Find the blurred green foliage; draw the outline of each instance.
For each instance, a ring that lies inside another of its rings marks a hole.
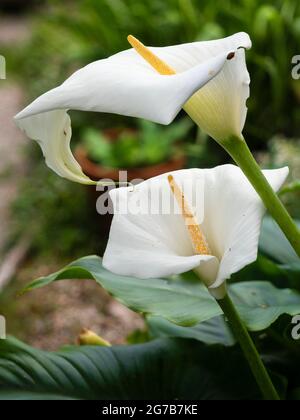
[[[68,1],[48,0],[46,9],[42,9],[35,21],[33,37],[28,46],[20,50],[13,61],[18,71],[29,86],[33,97],[60,83],[75,69],[92,61],[103,58],[129,47],[126,38],[130,32],[149,45],[159,46],[223,37],[239,31],[249,32],[253,42],[253,47],[247,54],[249,68],[252,79],[248,119],[245,130],[246,137],[255,148],[264,148],[266,141],[279,131],[287,136],[296,136],[300,125],[299,86],[291,76],[292,65],[291,61],[293,56],[300,53],[300,2],[296,0],[241,0],[237,2],[233,0],[219,1],[173,0],[77,0]]]
[[[95,162],[107,167],[123,168],[140,167],[157,164],[168,160],[181,153],[178,141],[185,139],[187,134],[193,123],[187,118],[185,118],[167,127],[158,125],[146,120],[139,120],[138,125],[138,130],[121,129],[116,139],[113,140],[104,132],[91,128],[86,129],[83,134],[83,144],[87,152],[90,159]]]
[[[300,53],[300,0],[242,0],[238,2],[229,0],[211,2],[207,0],[119,0],[47,0],[39,10],[31,14],[33,33],[26,45],[15,46],[5,52],[9,72],[13,72],[24,84],[31,99],[57,85],[78,68],[92,61],[103,58],[129,47],[126,37],[130,32],[149,45],[161,46],[223,37],[239,31],[249,32],[253,42],[253,48],[247,52],[247,61],[252,80],[248,117],[245,128],[245,136],[251,148],[255,150],[261,149],[267,156],[258,156],[263,166],[273,167],[292,163],[298,151],[294,150],[282,161],[277,158],[282,155],[282,148],[275,153],[274,144],[268,142],[276,134],[283,134],[284,138],[299,138],[300,118],[300,82],[292,79],[292,57]],[[25,181],[15,208],[16,215],[19,221],[19,231],[31,226],[36,239],[36,248],[47,249],[47,236],[60,243],[59,247],[73,254],[88,242],[91,250],[96,236],[93,226],[89,229],[86,198],[80,187],[60,179],[45,168],[40,168],[44,164],[39,153],[38,158],[32,161],[30,178]],[[75,143],[87,127],[93,127],[96,131],[88,131],[86,140],[102,161],[105,150],[111,157],[111,152],[104,148],[96,150],[95,133],[104,127],[127,126],[138,127],[138,119],[94,113],[72,112],[72,120]],[[189,157],[189,166],[210,167],[228,161],[228,157],[218,145],[199,131],[196,141],[187,145],[186,151]],[[290,188],[283,197],[295,216],[299,216],[299,194],[298,179],[293,170]],[[118,153],[119,162],[114,162],[114,166],[123,166],[125,154]],[[158,160],[157,145],[156,141],[153,160]],[[73,206],[74,196],[81,205]],[[41,162],[34,168],[34,161]],[[127,139],[123,144],[133,143]],[[129,147],[135,156],[134,147]]]
[[[300,0],[225,0],[221,1],[197,0],[64,0],[47,0],[42,8],[32,16],[33,24],[33,35],[26,45],[15,46],[4,52],[7,58],[8,70],[20,78],[32,98],[57,85],[78,68],[92,61],[103,58],[129,47],[126,38],[130,32],[149,45],[161,46],[223,37],[239,31],[249,32],[253,42],[253,48],[247,52],[247,61],[252,80],[248,119],[245,128],[245,136],[252,149],[263,149],[258,157],[262,166],[273,167],[287,165],[291,167],[290,185],[284,189],[282,197],[294,216],[300,217],[299,209],[300,149],[299,141],[300,115],[300,82],[292,79],[292,57],[300,53]],[[101,254],[106,241],[95,216],[95,203],[87,200],[87,188],[66,181],[50,171],[45,165],[36,145],[28,147],[30,172],[21,184],[19,196],[13,205],[15,221],[13,240],[29,232],[32,240],[32,250],[43,257],[74,258],[93,253]],[[117,147],[106,144],[104,138],[100,149],[99,128],[120,125],[138,127],[138,120],[91,113],[75,112],[73,121],[75,138],[77,133],[84,133],[83,137],[94,160],[105,162],[109,166],[131,166],[140,160],[141,164],[154,163],[168,158],[176,139],[185,135],[184,122],[180,136],[176,130],[180,127],[173,123],[165,132],[158,126],[141,122],[147,134],[143,149],[137,150],[132,137],[124,137]],[[299,290],[299,264],[284,264],[280,252],[289,250],[286,242],[275,233],[273,224],[267,231],[264,224],[261,240],[259,257],[257,261],[232,277],[232,282],[257,278],[271,281],[279,287],[292,287]],[[190,157],[189,165],[208,167],[229,160],[219,146],[199,132],[197,140],[186,149]],[[292,353],[299,352],[299,346],[290,339],[290,332],[282,339],[281,330],[290,328],[290,317],[279,320],[265,335],[264,342],[258,336],[257,341],[264,351],[269,340],[280,341],[279,349],[292,347]],[[138,332],[129,337],[129,343],[145,341],[145,332]],[[96,128],[87,130],[88,125]],[[275,133],[283,136],[274,138]],[[288,354],[290,360],[295,360]]]
[[[300,219],[300,209],[299,205],[300,199],[300,139],[289,139],[278,135],[271,139],[269,143],[269,148],[267,152],[262,153],[259,157],[260,162],[264,167],[273,168],[279,168],[284,166],[288,166],[290,171],[287,185],[280,191],[281,198],[284,203],[292,215],[296,218]]]

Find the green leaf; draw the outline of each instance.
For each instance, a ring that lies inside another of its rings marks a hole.
[[[270,283],[262,281],[254,281],[252,282],[247,282],[237,283],[231,286],[230,293],[232,299],[243,320],[251,331],[260,331],[267,328],[283,314],[288,314],[292,316],[300,313],[300,294],[290,289],[279,289]]]
[[[89,128],[84,131],[83,136],[84,140],[83,142],[88,154],[90,158],[96,162],[103,162],[107,165],[112,164],[111,160],[112,146],[111,142],[98,130],[93,129]]]
[[[100,400],[115,399],[128,400],[132,399],[161,400],[170,399],[187,400],[219,400],[228,399],[239,400],[260,398],[251,374],[241,353],[237,349],[214,346],[207,347],[192,340],[168,339],[157,340],[144,344],[129,346],[104,347],[88,346],[70,348],[54,353],[34,349],[14,339],[0,341],[0,399],[26,400],[31,399],[69,399]]]
[[[298,262],[287,264],[280,265],[279,267],[286,277],[289,281],[289,283],[290,287],[294,288],[299,291],[300,291],[300,285],[299,281],[300,275],[300,259],[299,262]]]
[[[289,273],[294,273],[298,275],[298,279],[299,281],[300,265],[300,261],[294,263],[283,265],[280,266],[281,269],[287,271]]]
[[[300,260],[296,253],[274,220],[268,217],[266,217],[263,221],[262,229],[259,246],[261,252],[262,252],[276,261],[283,264],[288,264],[298,262],[299,264]]]
[[[62,279],[93,279],[123,304],[136,312],[160,316],[180,325],[190,326],[222,314],[221,310],[204,286],[199,285],[191,290],[174,281],[169,281],[161,279],[150,279],[144,280],[128,277],[116,275],[103,268],[101,258],[96,256],[90,256],[78,260],[72,263],[65,268],[57,272],[46,277],[39,278],[28,286],[25,291],[36,289]]]
[[[290,289],[278,289],[269,282],[257,281],[243,282],[234,284],[229,287],[229,293],[240,315],[250,331],[255,332],[265,330],[279,318],[283,314],[287,314],[292,316],[300,313],[300,294]],[[208,344],[221,344],[229,346],[234,344],[235,340],[230,332],[229,328],[222,317],[217,317],[191,327],[184,327],[178,326],[166,320],[156,317],[148,317],[148,321],[150,328],[150,332],[157,337],[174,337],[193,338]]]
[[[221,310],[204,286],[200,284],[193,284],[187,281],[152,279],[144,280],[116,275],[103,268],[101,258],[96,256],[89,256],[76,261],[56,273],[38,279],[28,286],[25,291],[32,290],[62,279],[93,279],[122,303],[136,312],[161,317],[181,326],[193,326],[222,314]],[[300,294],[290,289],[278,289],[270,283],[262,281],[251,281],[232,284],[229,288],[230,294],[241,316],[250,330],[259,331],[267,328],[282,314],[294,315],[300,313]]]
[[[254,279],[264,279],[264,281],[268,281],[278,286],[286,287],[290,287],[290,283],[287,281],[289,277],[287,272],[280,265],[264,255],[259,254],[257,260],[253,263],[245,267],[240,271],[232,276],[231,279],[234,282],[251,281]]]
[[[231,346],[235,344],[235,340],[223,316],[216,317],[202,323],[200,323],[193,327],[184,327],[176,325],[162,318],[150,316],[146,319],[150,330],[150,334],[154,337],[177,337],[195,339],[207,344],[222,344],[226,346]]]

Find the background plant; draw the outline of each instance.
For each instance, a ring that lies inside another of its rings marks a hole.
[[[261,2],[257,0],[228,1],[213,3],[207,0],[199,2],[192,0],[147,0],[143,2],[139,0],[75,0],[62,3],[56,0],[44,1],[44,6],[31,15],[33,34],[27,44],[4,51],[7,58],[8,72],[19,78],[26,88],[29,97],[33,98],[61,82],[73,71],[91,61],[106,57],[123,49],[129,48],[126,38],[129,33],[133,33],[149,45],[166,45],[225,36],[241,30],[248,31],[253,41],[253,48],[247,52],[247,60],[252,80],[251,87],[251,96],[248,102],[249,109],[245,135],[252,150],[261,152],[258,156],[268,156],[270,139],[279,134],[291,139],[290,144],[299,136],[300,121],[299,100],[299,83],[291,78],[291,57],[298,53],[300,28],[300,6],[298,0],[282,0]],[[222,149],[194,127],[189,136],[192,140],[196,137],[196,142],[187,143],[185,149],[188,156],[188,167],[209,167],[229,161]],[[118,116],[88,113],[74,112],[73,145],[82,138],[80,134],[92,128],[96,130],[118,126],[137,127],[137,120]],[[293,214],[297,216],[298,202],[297,190],[292,189],[284,198]],[[40,168],[38,178],[44,177],[46,184],[49,170]],[[123,165],[122,154],[118,154],[120,160],[113,164],[118,167]],[[24,195],[32,190],[28,184],[22,188]],[[289,180],[293,183],[298,182],[298,175],[294,174]],[[276,165],[273,159],[269,159],[267,165],[271,167]],[[27,224],[25,217],[19,220],[21,224]],[[266,164],[268,158],[262,157],[262,163]],[[50,213],[55,206],[47,205]],[[56,226],[65,227],[57,220]],[[35,154],[38,161],[41,155]],[[78,210],[79,221],[82,219]],[[285,163],[291,163],[289,158]]]
[[[77,0],[67,1],[50,0],[43,2],[46,6],[29,15],[33,26],[33,35],[25,46],[16,46],[1,51],[7,58],[8,74],[14,74],[24,86],[29,97],[33,98],[61,82],[73,71],[91,61],[106,57],[128,47],[126,36],[131,32],[149,45],[166,45],[225,36],[241,30],[249,32],[254,44],[253,49],[246,53],[252,79],[248,118],[245,133],[247,140],[264,167],[277,167],[289,164],[291,171],[289,183],[282,191],[282,197],[295,217],[299,216],[299,82],[291,78],[291,57],[299,52],[300,16],[298,0],[249,0],[218,2],[190,0]],[[96,257],[100,275],[95,280],[127,306],[145,314],[144,328],[131,334],[127,341],[138,345],[107,348],[73,347],[53,354],[30,348],[13,339],[0,343],[0,398],[34,398],[43,396],[47,398],[129,398],[248,399],[260,397],[223,318],[217,313],[192,273],[146,284],[139,280],[119,278],[108,281]],[[28,171],[20,186],[19,196],[13,207],[15,227],[11,240],[12,244],[25,233],[30,233],[32,241],[31,258],[27,260],[27,272],[20,281],[19,274],[0,296],[0,307],[9,320],[9,332],[32,343],[29,330],[35,324],[40,324],[45,334],[49,333],[49,303],[46,298],[61,293],[61,289],[33,291],[16,300],[16,293],[40,270],[45,274],[62,266],[68,261],[86,254],[100,253],[106,241],[93,217],[94,203],[87,200],[85,188],[68,182],[51,173],[44,165],[37,146],[27,143]],[[267,218],[263,225],[258,260],[231,278],[230,291],[245,320],[282,397],[300,399],[299,365],[299,341],[291,340],[291,315],[299,311],[299,261],[274,222]],[[183,148],[189,155],[188,166],[210,167],[229,160],[219,147],[193,127]],[[137,128],[137,120],[117,116],[74,112],[74,142],[92,132],[93,136],[101,129],[120,126]],[[167,149],[173,142],[164,145],[161,151],[157,149],[157,141],[154,152],[136,157],[144,162],[168,157]],[[106,310],[101,307],[103,296],[91,291],[84,298],[99,310],[99,317],[107,316]],[[62,270],[61,277],[83,277],[82,267]],[[91,377],[86,374],[90,361],[102,367]],[[169,308],[155,304],[162,299],[162,293],[168,293]],[[85,267],[84,277],[93,277],[94,264]],[[198,299],[197,311],[192,313],[189,299]],[[113,162],[117,167],[125,164],[123,153]],[[101,153],[95,159],[106,160],[92,139],[94,153]],[[57,333],[54,347],[67,342]],[[46,261],[46,256],[54,265],[38,267],[40,260]],[[55,280],[55,274],[42,278],[46,284]],[[60,326],[66,313],[55,313]],[[156,135],[164,130],[159,126],[152,126]],[[146,289],[157,298],[147,299]],[[82,302],[82,293],[77,293],[78,302]],[[78,311],[78,303],[68,312]],[[24,311],[18,312],[21,299]],[[138,296],[139,306],[131,300]],[[205,305],[200,305],[200,298],[204,299]],[[188,299],[183,308],[183,297]]]
[[[251,89],[252,93],[249,103],[249,116],[245,133],[247,139],[255,148],[263,148],[270,137],[279,132],[289,136],[295,136],[299,127],[299,87],[291,76],[291,58],[299,52],[300,20],[300,3],[296,0],[269,0],[262,2],[255,0],[230,1],[213,3],[207,0],[199,2],[192,0],[146,0],[142,3],[138,0],[100,0],[66,1],[62,3],[56,0],[49,0],[47,9],[42,11],[35,20],[34,35],[27,48],[15,56],[15,64],[26,81],[30,81],[31,95],[35,96],[56,85],[75,69],[94,60],[104,58],[128,47],[126,37],[131,32],[148,45],[167,45],[226,36],[239,31],[249,32],[255,47],[246,54],[252,80]]]
[[[121,127],[117,138],[112,140],[107,133],[91,128],[86,129],[82,134],[84,148],[87,152],[90,159],[105,166],[119,168],[141,167],[143,166],[152,165],[169,160],[175,156],[181,154],[179,141],[185,138],[192,125],[191,121],[186,118],[167,127],[163,127],[145,120],[138,121],[137,131],[122,129]]]

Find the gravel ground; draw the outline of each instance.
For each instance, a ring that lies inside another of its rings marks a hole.
[[[82,329],[90,329],[113,344],[123,344],[130,333],[138,329],[144,329],[144,322],[141,316],[128,309],[112,298],[98,285],[90,280],[69,280],[58,282],[44,288],[33,291],[21,296],[17,297],[18,292],[36,276],[44,275],[57,270],[58,266],[52,263],[48,264],[31,261],[22,268],[4,298],[4,304],[0,301],[1,310],[7,318],[7,326],[10,334],[17,335],[17,337],[38,348],[49,350],[55,350],[66,344],[75,344]]]
[[[24,95],[22,89],[14,83],[9,73],[6,80],[0,80],[0,218],[1,222],[0,253],[5,244],[10,230],[12,222],[9,211],[11,203],[14,199],[18,190],[18,181],[24,175],[25,167],[22,150],[25,143],[24,136],[16,126],[13,120],[13,116],[21,109],[24,101]],[[3,17],[0,21],[0,51],[2,46],[13,46],[15,42],[24,41],[28,35],[29,30],[26,21],[10,18],[8,19]]]
[[[10,85],[5,81],[0,81],[0,170],[0,217],[1,223],[0,250],[4,247],[9,233],[12,221],[10,213],[10,205],[16,196],[18,189],[18,180],[24,176],[25,167],[25,163],[23,159],[22,149],[25,141],[23,135],[16,127],[13,121],[13,117],[18,109],[20,109],[23,97],[23,93],[19,87],[14,85]]]

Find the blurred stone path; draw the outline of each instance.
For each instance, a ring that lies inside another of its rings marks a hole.
[[[0,252],[6,242],[10,228],[10,206],[12,201],[16,195],[20,178],[24,175],[24,164],[22,151],[22,147],[24,140],[22,133],[16,127],[12,118],[20,108],[22,103],[23,95],[21,89],[14,85],[8,85],[7,81],[1,81],[0,84],[0,219],[1,223],[0,246]]]
[[[24,97],[22,89],[11,79],[9,73],[6,80],[0,80],[0,254],[4,247],[8,237],[11,226],[10,209],[11,204],[17,193],[19,182],[25,172],[25,162],[23,154],[24,137],[14,124],[13,117],[22,107],[24,102]],[[14,43],[24,41],[28,35],[29,31],[26,21],[16,18],[10,18],[2,17],[0,20],[0,55],[2,46],[13,48]]]
[[[15,272],[28,246],[24,237],[7,252],[7,243],[13,224],[10,209],[12,203],[18,193],[20,182],[26,173],[26,158],[24,154],[24,147],[28,142],[14,124],[13,117],[24,105],[24,93],[21,87],[12,80],[8,71],[7,80],[0,80],[0,299],[1,289],[14,277],[9,287],[11,293],[1,301],[0,313],[6,316],[9,333],[37,347],[49,350],[57,349],[68,343],[73,343],[80,332],[81,328],[90,328],[112,343],[124,343],[126,336],[135,329],[144,329],[144,322],[142,318],[113,299],[93,282],[59,282],[47,290],[43,289],[38,290],[34,293],[27,293],[15,306],[15,296],[30,280],[44,274],[55,271],[67,262],[53,261],[46,263],[40,260],[27,261],[18,268],[17,275]],[[15,44],[25,39],[31,33],[25,20],[9,18],[0,16],[0,55],[2,46],[13,48]]]

